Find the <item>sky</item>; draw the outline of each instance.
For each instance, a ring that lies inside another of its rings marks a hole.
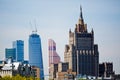
[[[70,27],[72,31],[74,31],[75,25],[78,21],[78,20],[80,13],[80,5],[82,6],[84,22],[87,23],[87,27],[89,32],[93,28],[95,35],[94,34],[95,44],[98,44],[99,54],[99,61],[100,63],[105,62],[113,62],[113,65],[115,73],[120,73],[120,67],[119,69],[120,63],[120,13],[120,0],[0,0],[0,60],[6,59],[5,58],[5,48],[12,48],[12,42],[16,40],[24,40],[24,53],[25,59],[28,60],[28,40],[29,36],[35,28],[36,25],[37,29],[37,33],[40,35],[42,44],[42,48],[43,60],[45,72],[45,74],[48,74],[48,39],[53,39],[56,43],[57,48],[57,52],[60,56],[61,57],[61,61],[64,61],[64,49],[66,44],[68,44],[68,34]]]

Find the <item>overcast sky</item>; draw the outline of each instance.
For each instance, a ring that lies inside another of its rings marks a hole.
[[[120,63],[120,13],[120,0],[0,0],[0,60],[4,59],[5,52],[5,48],[12,48],[12,42],[16,40],[24,40],[25,58],[26,59],[28,59],[28,40],[29,36],[35,28],[35,24],[36,25],[39,36],[40,35],[42,43],[42,47],[43,59],[44,64],[45,74],[48,74],[48,39],[51,38],[56,42],[57,48],[57,52],[60,56],[62,62],[64,59],[64,50],[65,44],[68,44],[68,34],[70,27],[72,31],[74,31],[75,25],[78,21],[79,16],[80,12],[80,4],[82,5],[84,22],[87,23],[88,31],[91,31],[92,27],[93,28],[95,33],[95,44],[98,44],[99,50],[100,59],[100,63],[105,62],[113,62],[114,66],[114,69],[116,73],[120,73],[120,67],[119,69]]]

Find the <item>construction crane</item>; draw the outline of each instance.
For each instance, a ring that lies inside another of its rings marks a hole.
[[[37,33],[37,31],[36,20],[34,20],[34,27],[31,22],[30,20],[30,25],[33,30],[32,29],[32,33]]]

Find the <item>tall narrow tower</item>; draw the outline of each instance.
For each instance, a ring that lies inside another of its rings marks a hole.
[[[57,54],[56,49],[56,42],[55,44],[54,40],[50,39],[48,41],[48,46],[49,58],[49,66],[50,68],[50,64],[56,64],[60,62],[60,56]],[[49,71],[50,73],[50,70]]]
[[[87,29],[87,24],[84,24],[84,21],[82,13],[82,7],[80,7],[80,16],[77,24],[76,24],[74,32],[73,33],[70,29],[69,34],[69,44],[65,46],[64,58],[65,62],[68,62],[69,64],[69,69],[73,69],[71,70],[75,72],[78,74],[87,75],[96,76],[96,77],[98,76],[98,72],[99,58],[98,45],[96,44],[94,44],[94,32],[92,29],[91,32],[88,32]]]
[[[16,54],[15,53],[16,59],[16,61],[24,61],[24,41],[20,40],[17,40],[13,42],[13,48],[15,48]]]
[[[33,66],[36,66],[40,68],[40,78],[43,79],[44,79],[44,74],[43,61],[42,55],[41,42],[40,36],[36,33],[38,32],[33,32],[29,37],[29,64]]]

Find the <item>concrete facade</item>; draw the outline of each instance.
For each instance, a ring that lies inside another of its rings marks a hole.
[[[51,70],[50,75],[49,79],[50,77],[50,80],[64,80],[64,78],[68,78],[67,79],[71,77],[70,75],[72,75],[72,79],[76,76],[76,72],[72,72],[72,70],[70,70],[69,71],[68,66],[69,68],[68,63],[61,62],[57,64],[51,64],[50,68]]]
[[[40,78],[40,68],[35,66],[32,66],[32,70],[33,70],[36,78]]]
[[[13,70],[3,70],[1,71],[0,72],[0,76],[3,77],[8,76],[12,77],[13,72],[11,71]]]

